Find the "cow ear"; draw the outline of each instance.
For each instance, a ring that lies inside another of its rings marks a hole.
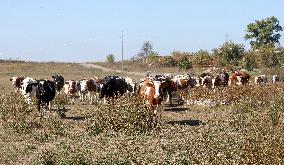
[[[13,79],[10,79],[11,82]]]

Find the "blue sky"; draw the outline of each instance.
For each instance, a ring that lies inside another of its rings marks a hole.
[[[104,61],[108,53],[114,53],[116,60],[120,60],[121,54],[121,31],[124,31],[124,46],[125,57],[129,58],[137,54],[140,50],[144,41],[149,40],[153,45],[155,51],[162,55],[167,55],[174,50],[195,52],[202,49],[211,51],[214,48],[218,47],[228,39],[236,43],[242,43],[249,49],[249,42],[244,40],[245,29],[248,24],[257,20],[273,16],[277,17],[280,21],[280,25],[284,26],[284,14],[283,10],[284,4],[284,0],[237,0],[233,1],[225,0],[152,0],[145,0],[141,1],[131,0],[48,0],[0,0],[0,59],[6,59],[10,58],[15,59],[38,61]],[[280,32],[282,36],[280,41],[282,46],[284,45],[284,33]]]

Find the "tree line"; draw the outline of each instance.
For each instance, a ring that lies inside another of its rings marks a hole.
[[[279,21],[276,17],[272,16],[264,19],[258,20],[254,22],[247,25],[246,33],[244,37],[245,39],[250,41],[250,49],[246,50],[243,44],[234,43],[233,41],[227,41],[218,47],[214,49],[210,52],[206,50],[200,50],[196,52],[192,52],[172,51],[169,55],[165,56],[159,56],[159,53],[154,51],[153,46],[149,41],[144,42],[140,52],[129,60],[132,60],[130,61],[146,64],[152,63],[159,66],[170,67],[176,67],[188,69],[194,67],[208,67],[212,66],[223,67],[238,67],[246,69],[251,70],[255,68],[266,67],[272,68],[273,67],[281,67],[284,63],[284,50],[279,41],[281,37],[280,33],[284,29],[280,26]],[[114,62],[114,55],[110,53],[107,57],[107,62]]]

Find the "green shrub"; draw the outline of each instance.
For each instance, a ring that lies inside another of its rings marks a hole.
[[[184,58],[178,63],[178,67],[181,69],[187,69],[192,68],[192,63],[193,62],[189,61],[189,59],[185,57],[186,58]]]
[[[89,128],[89,132],[96,135],[104,131],[111,130],[124,132],[128,134],[135,134],[146,133],[155,129],[156,129],[159,124],[159,120],[158,120],[156,115],[149,111],[141,99],[137,98],[138,97],[128,98],[124,96],[114,100],[109,100],[109,105],[100,105],[94,113],[92,120],[92,124]]]

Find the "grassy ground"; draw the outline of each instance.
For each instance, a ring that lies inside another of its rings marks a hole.
[[[147,114],[141,101],[135,99],[131,100],[123,98],[113,105],[90,105],[78,101],[73,105],[66,102],[63,97],[57,97],[53,111],[47,112],[45,117],[41,117],[34,106],[29,108],[23,100],[21,96],[13,94],[9,80],[11,76],[18,75],[29,76],[37,78],[46,78],[55,73],[61,74],[67,79],[79,79],[85,77],[102,76],[115,73],[104,73],[75,64],[57,63],[13,63],[8,62],[0,64],[0,75],[2,91],[0,99],[0,153],[0,164],[279,164],[284,163],[284,131],[284,105],[282,101],[284,97],[284,85],[251,86],[242,88],[233,88],[215,93],[211,91],[201,90],[186,97],[205,99],[209,98],[220,99],[229,98],[234,101],[229,104],[211,107],[188,105],[169,107],[165,104],[159,111],[160,117],[154,128],[150,125],[153,121],[147,118],[151,118],[151,114]],[[58,107],[67,111],[64,117],[57,113]]]

